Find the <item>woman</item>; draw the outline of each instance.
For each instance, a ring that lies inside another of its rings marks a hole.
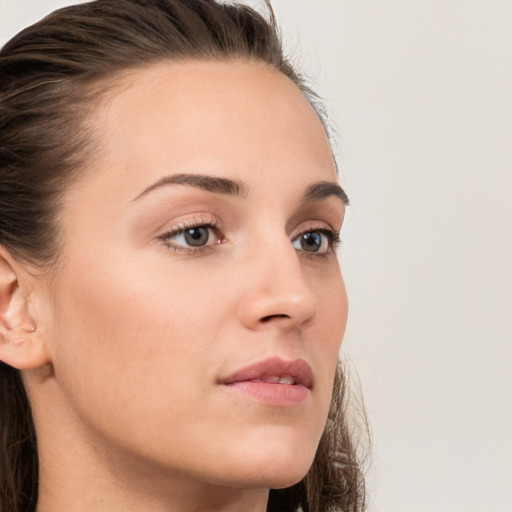
[[[335,164],[313,94],[284,57],[275,26],[247,7],[217,4],[211,0],[102,0],[59,10],[9,41],[0,53],[0,137],[1,399],[2,467],[0,509],[4,511],[292,511],[355,511],[364,508],[361,475],[343,418],[337,356],[346,322],[347,300],[335,252],[347,197],[336,181]]]

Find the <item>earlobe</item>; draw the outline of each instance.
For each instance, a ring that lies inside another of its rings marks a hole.
[[[28,279],[28,273],[23,270],[22,266],[13,259],[9,252],[0,246],[0,361],[20,370],[34,369],[50,363],[45,344],[33,318],[29,315],[28,306],[29,295],[26,287],[22,286],[22,279]]]

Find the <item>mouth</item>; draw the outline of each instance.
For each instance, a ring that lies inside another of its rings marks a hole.
[[[311,367],[302,359],[287,361],[277,358],[271,358],[248,366],[237,371],[228,377],[222,378],[217,382],[229,389],[246,395],[268,405],[279,406],[292,406],[304,402],[310,394],[313,387],[313,373]]]

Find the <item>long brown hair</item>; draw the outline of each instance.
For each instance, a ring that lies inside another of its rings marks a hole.
[[[249,7],[232,3],[221,4],[211,0],[98,0],[58,10],[14,37],[0,50],[0,243],[17,259],[42,266],[55,264],[59,251],[59,230],[57,220],[60,199],[86,161],[94,157],[94,138],[86,118],[93,101],[115,85],[116,77],[126,70],[141,68],[159,61],[250,59],[265,63],[291,79],[313,105],[322,121],[321,109],[316,97],[284,55],[272,10],[268,9],[269,20]],[[291,488],[271,491],[268,512],[341,512],[357,512],[364,509],[364,482],[346,422],[343,376],[340,369],[337,374],[329,418],[312,467],[305,478]],[[34,511],[37,501],[38,473],[37,440],[29,403],[18,371],[0,362],[0,512]]]

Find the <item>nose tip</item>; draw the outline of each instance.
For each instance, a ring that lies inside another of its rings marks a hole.
[[[318,304],[317,299],[304,278],[300,264],[297,259],[292,265],[269,272],[265,275],[254,276],[250,286],[240,304],[239,315],[242,322],[248,329],[263,329],[274,325],[278,325],[285,329],[294,327],[307,328],[313,324],[317,315]]]

